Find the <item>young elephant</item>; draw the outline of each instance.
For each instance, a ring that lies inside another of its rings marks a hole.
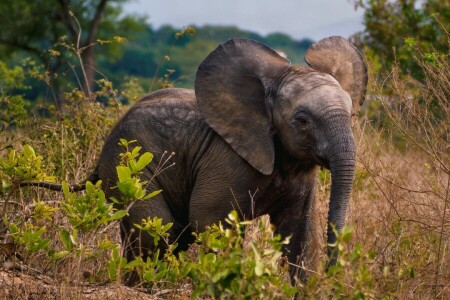
[[[149,185],[148,190],[163,189],[162,193],[150,200],[136,202],[122,223],[121,232],[128,256],[145,255],[153,246],[151,239],[132,225],[150,216],[159,216],[166,222],[174,222],[170,237],[177,239],[181,249],[186,248],[191,240],[192,232],[225,218],[231,209],[237,209],[247,219],[268,213],[277,231],[284,236],[291,236],[291,240],[285,251],[290,262],[314,265],[318,234],[315,219],[315,178],[319,165],[331,169],[332,185],[329,207],[327,243],[332,244],[336,239],[331,224],[339,231],[343,225],[350,196],[355,165],[355,147],[351,127],[351,118],[364,100],[367,82],[367,70],[363,59],[354,46],[342,37],[329,37],[311,46],[304,58],[310,67],[294,65],[265,45],[255,41],[242,39],[231,40],[219,46],[200,65],[196,76],[195,91],[183,89],[167,89],[158,91],[140,100],[117,124],[106,141],[95,172],[110,196],[116,191],[108,188],[117,184],[116,168],[121,150],[118,144],[118,139],[137,140],[144,150],[152,152],[159,159],[165,151],[177,153],[170,161],[177,164],[155,177]],[[144,179],[151,179],[155,173],[157,164],[152,163],[143,172]],[[336,259],[332,247],[328,245],[329,263],[334,264]]]

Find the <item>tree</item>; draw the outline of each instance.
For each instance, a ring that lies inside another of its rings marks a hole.
[[[64,42],[66,46],[71,45],[81,61],[80,65],[83,75],[82,88],[86,96],[90,96],[95,78],[96,70],[96,54],[98,41],[109,40],[122,33],[126,33],[127,29],[146,28],[145,20],[128,16],[122,17],[122,11],[121,4],[127,0],[46,0],[38,1],[16,0],[5,0],[0,3],[0,43],[3,56],[14,51],[24,51],[37,57],[47,67],[53,81],[53,87],[57,92],[60,88],[61,82],[56,76],[68,59],[68,54],[62,51],[48,52],[60,43],[61,38],[65,38]],[[115,49],[109,46],[107,55],[113,55]],[[61,99],[57,99],[59,108],[63,108]]]
[[[394,61],[398,62],[404,73],[408,72],[414,77],[419,80],[423,80],[423,74],[422,70],[412,56],[408,47],[404,47],[408,38],[412,38],[417,42],[416,46],[424,53],[431,53],[435,51],[447,55],[449,54],[449,48],[447,34],[444,28],[450,28],[450,0],[425,0],[421,1],[411,0],[359,0],[355,2],[356,6],[365,9],[364,20],[365,30],[361,33],[355,36],[355,39],[365,44],[379,56],[389,70]]]

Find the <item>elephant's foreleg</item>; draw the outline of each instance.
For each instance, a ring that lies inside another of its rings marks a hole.
[[[313,197],[304,206],[299,208],[297,204],[292,207],[287,208],[282,212],[275,216],[271,216],[272,222],[275,226],[278,233],[285,237],[291,236],[289,244],[284,247],[284,252],[287,257],[290,264],[289,268],[292,281],[294,281],[296,277],[305,282],[309,271],[316,271],[319,254],[319,242],[317,213],[315,210],[315,205]]]
[[[161,194],[151,199],[135,202],[129,211],[129,215],[122,220],[120,229],[124,256],[126,257],[128,261],[134,260],[136,257],[140,257],[145,261],[146,259],[154,254],[157,248],[160,252],[159,254],[161,258],[164,254],[168,244],[173,244],[181,233],[183,228],[174,218],[162,194]],[[169,231],[170,236],[167,241],[160,239],[159,243],[155,246],[153,237],[144,231],[139,230],[134,224],[142,224],[142,220],[149,217],[151,218],[155,217],[162,218],[164,224],[173,223],[172,227]],[[138,279],[137,273],[133,272],[125,279],[127,285],[133,285]]]

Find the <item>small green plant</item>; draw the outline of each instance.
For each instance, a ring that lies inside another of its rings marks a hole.
[[[4,194],[9,192],[13,186],[18,184],[23,181],[41,181],[54,182],[56,177],[47,175],[42,169],[42,163],[43,157],[36,155],[34,149],[29,145],[24,145],[21,153],[13,149],[4,157],[0,157],[0,173],[1,187],[0,194]]]
[[[185,279],[193,267],[193,264],[187,259],[187,255],[183,252],[175,256],[174,252],[177,247],[176,243],[171,244],[169,241],[169,231],[173,224],[173,223],[164,224],[161,218],[156,217],[143,219],[141,224],[133,224],[138,228],[152,237],[155,246],[155,250],[145,261],[140,257],[137,258],[130,262],[125,266],[125,270],[133,270],[137,272],[144,283],[151,285],[160,285],[165,282],[173,284]],[[164,249],[164,254],[161,253],[161,249]]]
[[[107,263],[107,271],[109,279],[113,281],[117,281],[117,280],[122,278],[123,275],[130,271],[130,268],[127,263],[127,259],[123,257],[122,256],[118,246],[117,245],[111,244],[107,245],[103,245],[102,249],[104,249],[110,250],[110,257]]]
[[[27,116],[26,107],[27,105],[22,95],[12,95],[14,90],[23,90],[29,88],[24,83],[26,73],[21,66],[17,66],[11,69],[7,67],[7,66],[4,62],[0,61],[0,76],[1,80],[0,85],[0,137],[4,137],[1,135],[11,126],[23,124]],[[0,148],[3,146],[0,142]]]
[[[161,218],[153,217],[153,220],[150,216],[146,219],[142,220],[142,225],[138,224],[134,224],[135,227],[146,232],[153,238],[154,244],[156,246],[158,245],[160,240],[162,239],[165,243],[166,246],[169,246],[169,232],[168,232],[173,225],[173,223],[171,223],[163,224],[162,220]]]
[[[147,193],[146,189],[147,181],[141,181],[140,177],[144,168],[151,162],[153,155],[148,152],[140,154],[141,147],[129,147],[134,141],[128,142],[122,139],[119,143],[127,149],[120,157],[120,163],[117,168],[118,176],[117,187],[122,194],[113,200],[120,204],[127,204],[121,209],[115,207],[113,203],[107,201],[105,193],[101,188],[101,180],[94,183],[87,181],[85,185],[85,192],[81,194],[72,192],[69,185],[63,181],[62,188],[64,197],[60,204],[52,205],[39,199],[30,204],[31,212],[8,218],[7,214],[3,213],[3,219],[4,227],[8,232],[7,236],[14,240],[15,245],[22,246],[27,254],[38,253],[43,253],[46,259],[70,261],[77,257],[87,261],[95,259],[106,253],[110,253],[110,258],[106,272],[111,280],[116,280],[126,273],[134,269],[133,263],[129,264],[120,254],[119,245],[109,241],[106,237],[95,245],[90,239],[90,235],[101,233],[109,226],[127,215],[128,210],[135,201],[149,199],[160,192]],[[54,177],[46,175],[41,169],[43,158],[36,155],[31,145],[24,145],[22,153],[11,149],[5,158],[0,158],[0,174],[2,181],[3,192],[8,192],[14,186],[24,181],[54,181]],[[150,219],[142,225],[144,230],[156,230],[162,238],[170,227],[155,219],[155,224]],[[60,226],[56,230],[58,239],[52,238],[47,230],[55,215],[66,218],[70,223]],[[157,261],[162,265],[168,263]]]
[[[317,273],[311,277],[307,283],[299,289],[303,298],[326,298],[335,295],[345,298],[359,299],[374,298],[373,289],[375,283],[373,274],[370,268],[374,261],[376,254],[372,251],[364,251],[361,244],[357,243],[351,247],[353,227],[345,226],[340,233],[335,230],[337,237],[336,242],[332,245],[338,252],[338,259],[336,265],[329,267],[325,273]]]
[[[142,181],[140,178],[142,171],[152,160],[153,156],[150,152],[146,152],[139,156],[139,154],[141,147],[137,146],[132,149],[129,146],[137,140],[128,141],[120,139],[119,145],[126,148],[125,152],[120,154],[120,163],[116,168],[118,176],[118,180],[117,185],[113,188],[118,188],[122,195],[120,199],[112,198],[115,203],[127,204],[137,200],[147,200],[159,194],[162,190],[157,190],[147,194],[146,186],[149,181]]]
[[[261,239],[257,245],[254,241],[250,241],[250,247],[245,248],[245,237],[246,229],[250,222],[240,222],[236,211],[232,211],[226,220],[228,228],[224,227],[221,223],[208,227],[206,231],[197,235],[197,241],[199,248],[198,260],[189,275],[196,287],[192,295],[193,299],[206,294],[214,298],[252,299],[257,298],[289,298],[297,292],[296,288],[291,286],[283,275],[286,271],[280,264],[280,259],[282,255],[281,246],[289,242],[288,238],[282,241],[281,236],[273,234],[273,229],[260,221],[257,228],[262,231]]]
[[[282,240],[280,235],[274,235],[273,228],[261,219],[251,222],[240,222],[236,211],[232,211],[226,220],[226,227],[221,223],[210,226],[205,232],[196,234],[195,246],[198,253],[190,256],[187,252],[181,252],[175,255],[176,243],[170,244],[168,231],[172,227],[172,223],[163,224],[161,218],[154,217],[143,220],[141,224],[134,224],[137,228],[149,234],[153,239],[155,246],[159,246],[145,261],[140,257],[128,262],[116,255],[110,260],[110,274],[115,277],[119,268],[125,273],[135,270],[143,282],[152,286],[170,283],[174,284],[189,280],[195,289],[190,297],[195,298],[207,296],[217,299],[243,299],[266,298],[288,299],[297,293],[297,289],[290,284],[287,272],[287,265],[283,265],[281,247],[289,242],[289,238]],[[248,232],[251,226],[256,225],[259,239],[249,241]],[[165,249],[163,256],[161,252],[161,247]]]
[[[34,224],[30,221],[25,222],[20,228],[16,223],[10,222],[5,217],[4,221],[8,226],[9,234],[13,239],[16,245],[24,246],[27,253],[33,253],[37,252],[41,250],[48,251],[50,244],[51,240],[42,236],[46,233],[46,226],[38,226]]]
[[[75,228],[85,232],[99,228],[101,226],[122,218],[127,215],[127,210],[118,210],[114,208],[112,203],[108,203],[106,200],[105,194],[101,188],[101,181],[98,181],[95,185],[88,181],[85,185],[86,187],[86,194],[78,196],[76,193],[71,193],[68,183],[63,182],[63,191],[65,198],[61,206],[62,211],[65,213],[71,225]]]

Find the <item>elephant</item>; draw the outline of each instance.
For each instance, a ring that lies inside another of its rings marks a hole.
[[[247,220],[267,213],[279,234],[292,237],[284,250],[289,262],[296,264],[303,261],[312,266],[316,265],[319,237],[315,205],[315,183],[317,171],[320,166],[330,169],[332,182],[329,206],[327,237],[329,264],[337,262],[332,246],[336,239],[332,226],[338,231],[342,229],[351,192],[355,166],[355,146],[351,125],[351,116],[357,112],[365,97],[367,82],[367,68],[363,58],[354,45],[342,37],[332,36],[313,44],[304,56],[308,66],[294,65],[264,44],[248,39],[232,39],[220,45],[201,62],[196,75],[195,90],[170,88],[157,91],[138,101],[119,121],[107,139],[100,156],[96,172],[107,190],[117,182],[116,167],[121,150],[118,144],[118,139],[137,140],[144,149],[159,157],[166,151],[175,153],[171,160],[176,164],[154,177],[149,186],[150,190],[162,189],[162,193],[152,200],[136,202],[122,222],[121,227],[122,240],[126,241],[126,255],[130,258],[148,253],[153,247],[149,237],[132,227],[148,216],[156,216],[173,223],[170,236],[178,241],[180,249],[185,249],[192,240],[192,233],[225,218],[231,209],[235,209]],[[157,164],[150,164],[142,175],[146,179],[151,179],[156,172]],[[254,194],[251,200],[248,192]]]
[[[118,145],[119,139],[137,140],[142,148],[160,158],[166,153],[175,153],[170,159],[175,165],[159,173],[157,163],[148,165],[142,175],[144,180],[151,180],[147,190],[163,190],[156,197],[147,201],[137,201],[129,210],[129,214],[121,221],[121,235],[127,258],[147,255],[154,247],[152,239],[133,225],[150,216],[156,216],[174,224],[169,234],[173,241],[177,241],[179,249],[186,249],[193,240],[192,233],[223,219],[235,208],[245,220],[268,214],[278,233],[285,237],[290,236],[290,242],[283,250],[292,266],[303,263],[314,268],[318,265],[319,235],[315,197],[315,183],[319,168],[324,167],[331,171],[331,180],[327,234],[328,266],[336,263],[337,255],[333,247],[336,237],[334,229],[339,232],[343,227],[351,192],[355,166],[355,145],[352,129],[352,115],[357,113],[365,98],[368,77],[365,61],[355,46],[343,37],[333,36],[321,40],[310,47],[305,55],[306,65],[294,65],[265,44],[249,39],[232,39],[218,46],[200,63],[195,80],[195,90],[172,88],[156,91],[138,101],[117,123],[104,144],[93,178],[101,179],[104,190],[112,197],[118,191],[109,189],[117,183],[116,167],[122,150]],[[290,268],[291,275],[304,278],[305,274],[295,266]]]

